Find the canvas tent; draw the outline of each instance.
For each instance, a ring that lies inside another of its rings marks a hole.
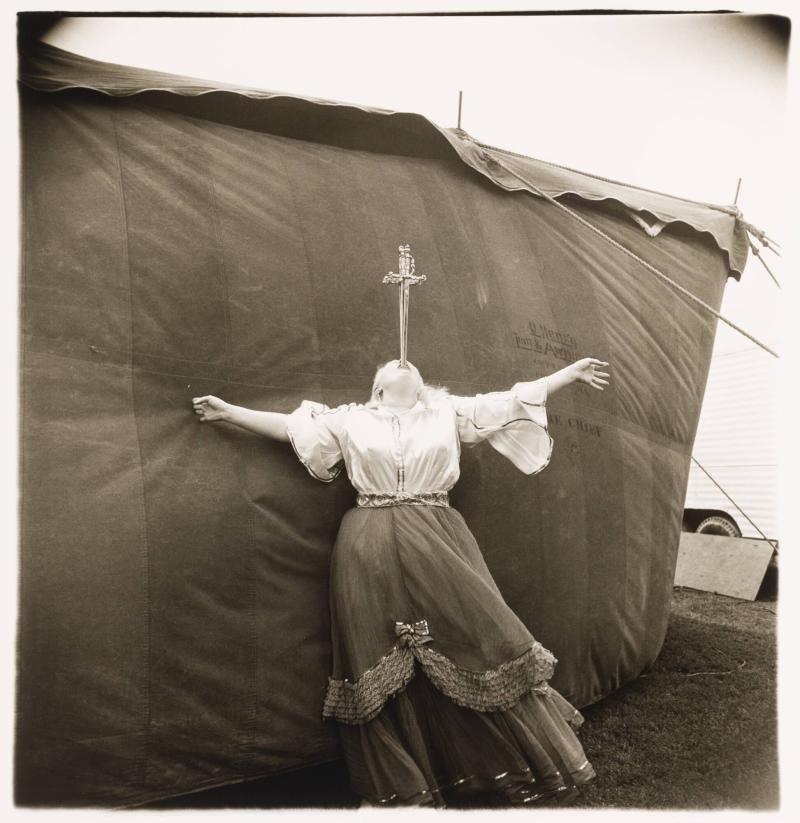
[[[197,425],[190,398],[210,393],[251,408],[290,411],[306,398],[334,404],[366,398],[375,366],[396,355],[396,295],[380,279],[397,265],[397,245],[408,241],[426,281],[412,304],[409,356],[427,379],[462,394],[490,391],[547,374],[584,355],[610,361],[614,384],[603,393],[578,385],[554,396],[548,408],[554,455],[546,471],[528,478],[487,446],[465,451],[453,502],[465,516],[507,601],[559,661],[553,685],[578,706],[591,704],[637,676],[657,657],[665,634],[691,453],[717,320],[521,182],[528,179],[718,310],[727,278],[741,276],[747,255],[746,233],[732,210],[657,193],[479,145],[463,132],[439,127],[420,116],[247,89],[90,60],[39,42],[22,52],[19,83],[22,157],[21,358],[21,533],[15,786],[22,805],[131,805],[332,760],[340,754],[335,728],[320,717],[330,660],[326,565],[340,518],[355,496],[345,477],[327,485],[312,480],[288,447],[222,424]]]

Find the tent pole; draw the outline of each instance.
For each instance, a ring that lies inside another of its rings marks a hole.
[[[457,127],[460,131],[461,127],[462,100],[463,92],[459,90],[458,112],[457,123]]]
[[[741,184],[742,180],[742,178],[740,177],[737,184],[736,191],[733,203],[736,204],[737,202]]]

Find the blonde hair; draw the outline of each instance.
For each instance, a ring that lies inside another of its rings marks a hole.
[[[444,387],[426,384],[423,380],[418,370],[411,362],[407,361],[408,369],[417,377],[418,387],[418,399],[427,407],[449,395],[449,390]],[[387,362],[378,367],[373,380],[371,395],[369,402],[365,405],[369,408],[377,408],[381,402],[382,392],[381,379],[383,371],[389,366],[398,365],[400,361],[395,359]]]

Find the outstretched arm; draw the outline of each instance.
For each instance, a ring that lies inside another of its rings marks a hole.
[[[547,388],[548,397],[557,391],[574,382],[583,382],[601,391],[609,384],[609,373],[599,370],[603,367],[607,367],[609,363],[588,357],[577,361],[545,377]]]
[[[193,405],[195,413],[199,415],[200,422],[224,421],[230,423],[257,434],[285,442],[289,442],[289,437],[287,431],[287,422],[288,415],[281,413],[254,410],[232,404],[212,395],[193,398]]]

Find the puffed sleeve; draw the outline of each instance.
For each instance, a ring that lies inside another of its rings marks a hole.
[[[342,470],[343,458],[341,444],[347,412],[349,405],[331,408],[321,403],[304,400],[298,408],[287,416],[287,432],[294,451],[313,477],[324,482],[332,482]]]
[[[551,460],[553,441],[547,429],[546,403],[547,399],[547,381],[543,378],[535,381],[517,383],[510,390],[477,395],[472,397],[451,396],[456,415],[459,438],[465,444],[474,444],[487,439],[491,446],[526,474],[534,474],[545,468]]]

